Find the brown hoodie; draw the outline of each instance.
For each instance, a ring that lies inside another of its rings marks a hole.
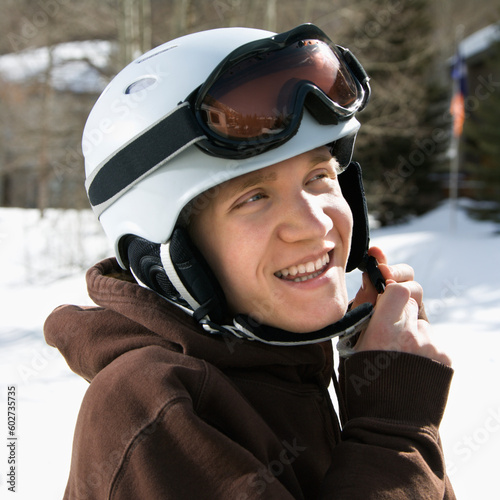
[[[341,432],[327,389],[332,372],[331,343],[294,347],[279,347],[207,334],[188,316],[152,292],[127,280],[114,259],[108,259],[91,268],[87,275],[89,295],[99,307],[62,306],[52,313],[45,324],[46,341],[59,349],[72,369],[91,383],[83,401],[75,431],[71,469],[65,499],[234,499],[432,499],[455,498],[445,473],[438,432],[453,370],[425,358],[395,353],[372,352],[356,354],[342,365],[341,382],[346,422]]]

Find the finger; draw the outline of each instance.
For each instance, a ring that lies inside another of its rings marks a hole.
[[[385,279],[391,279],[397,282],[413,281],[415,276],[414,269],[410,265],[402,263],[403,264],[398,264],[389,266],[385,265],[380,265],[379,267]]]
[[[376,301],[378,293],[368,277],[367,273],[362,273],[362,284],[354,299],[352,305],[352,309],[364,303],[370,303],[374,305]]]
[[[402,350],[401,341],[401,333],[407,330],[408,320],[408,315],[412,315],[412,309],[414,309],[414,316],[416,322],[418,307],[414,301],[410,299],[410,294],[409,289],[392,282],[387,285],[385,293],[379,296],[375,308],[374,313],[366,330],[362,332],[355,346],[355,351],[376,350]]]
[[[409,292],[411,298],[415,300],[419,308],[423,305],[423,288],[418,282],[414,281],[404,281],[406,282],[395,283],[397,286],[406,288]]]
[[[429,323],[429,321],[425,310],[424,303],[422,302],[419,307],[419,310],[418,319],[420,319],[424,320]]]
[[[389,266],[387,263],[387,259],[383,251],[378,247],[374,246],[369,248],[368,254],[374,257],[378,262],[380,270],[385,280],[392,279],[397,282],[408,281],[414,280],[414,269],[407,264],[398,264]]]
[[[393,276],[391,268],[393,266],[386,265],[388,264],[378,263],[378,267],[383,277],[386,281],[394,278],[391,276]]]
[[[352,303],[352,309],[364,303],[368,303],[375,304],[377,299],[378,291],[377,291],[369,278],[368,274],[366,272],[362,274],[362,284],[360,289],[357,293]],[[388,269],[386,256],[380,248],[376,247],[371,247],[368,252],[368,254],[374,257],[377,261],[381,270],[384,280],[392,275]]]
[[[379,247],[371,247],[368,253],[376,259],[378,263],[378,267],[383,277],[386,281],[403,282],[409,282],[414,280],[414,271],[412,267],[407,264],[397,264],[391,266],[387,265],[387,260],[385,255]],[[355,298],[353,301],[352,306],[354,308],[363,303],[369,302],[369,303],[375,304],[377,299],[378,293],[365,272],[362,277],[362,285]],[[418,301],[419,294],[417,292],[416,296]]]
[[[373,246],[368,250],[368,254],[376,259],[379,264],[387,264],[387,259],[384,253],[379,247]]]
[[[418,322],[418,328],[420,340],[420,349],[417,354],[433,359],[443,364],[452,367],[452,360],[450,357],[432,337],[429,322],[419,319]]]
[[[391,280],[389,280],[386,285],[385,293],[378,297],[375,312],[378,315],[385,321],[392,323],[400,321],[404,310],[408,303],[411,297],[411,288],[405,284],[399,284]]]
[[[390,279],[384,294],[378,296],[374,313],[367,328],[361,334],[354,348],[354,351],[385,350],[405,352],[426,357],[451,366],[451,358],[433,342],[430,336],[430,325],[422,316],[425,312],[421,303],[410,295],[419,295],[421,288],[417,282],[396,283]]]

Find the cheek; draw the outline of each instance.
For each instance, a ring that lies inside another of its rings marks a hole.
[[[347,210],[345,220],[345,237],[343,234],[343,239],[346,249],[345,256],[345,260],[344,264],[346,265],[350,252],[352,243],[353,225],[353,218],[352,213],[349,207],[346,202]]]
[[[234,314],[245,311],[249,296],[252,297],[252,291],[251,284],[254,283],[254,277],[252,273],[252,263],[248,261],[248,255],[241,251],[241,243],[238,245],[234,245],[234,240],[228,242],[226,237],[221,248],[214,249],[213,245],[209,246],[205,259],[213,272],[225,295],[230,314]]]
[[[215,266],[217,258],[220,252],[218,245],[219,238],[218,231],[220,225],[212,223],[213,219],[213,216],[209,208],[207,208],[193,218],[190,223],[188,231],[191,239],[198,249],[213,271],[215,272],[214,266]]]
[[[349,252],[351,243],[353,227],[353,216],[350,207],[345,199],[340,196],[335,198],[330,205],[329,214],[333,222],[334,226],[339,234],[346,252],[346,259]]]
[[[344,202],[345,206],[345,223],[346,227],[345,229],[348,236],[348,240],[349,244],[350,245],[353,229],[353,215],[351,210],[349,206],[346,201]]]
[[[226,294],[232,287],[232,283],[236,274],[233,270],[244,269],[241,262],[242,258],[241,252],[238,252],[237,235],[222,223],[218,221],[208,212],[203,212],[190,226],[190,235],[193,241],[202,254],[208,265],[215,275]]]

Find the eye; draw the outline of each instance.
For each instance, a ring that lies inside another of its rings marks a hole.
[[[243,202],[245,203],[249,203],[254,202],[260,200],[264,198],[264,194],[263,193],[259,193],[252,196]]]
[[[323,183],[337,179],[337,174],[335,170],[327,168],[328,169],[323,169],[315,170],[312,174],[307,180],[306,184],[310,184],[323,182]]]
[[[250,193],[250,195],[245,195],[240,198],[236,202],[233,207],[233,208],[237,209],[245,207],[264,199],[268,197],[262,192],[253,192],[255,193]]]
[[[331,177],[325,172],[314,175],[312,178],[311,177],[308,181],[308,183],[313,182],[317,180],[324,179],[328,179]]]

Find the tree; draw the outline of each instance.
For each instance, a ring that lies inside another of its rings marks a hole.
[[[439,83],[431,76],[434,65],[435,51],[429,39],[433,31],[428,0],[415,0],[409,3],[401,2],[394,3],[377,0],[364,10],[356,13],[353,41],[349,46],[358,55],[371,78],[373,92],[370,104],[359,116],[363,126],[357,142],[356,157],[363,165],[368,200],[374,214],[383,225],[390,224],[413,214],[420,214],[433,207],[440,195],[437,185],[430,174],[435,163],[435,156],[447,143],[446,131],[435,120],[444,116],[435,110],[435,105],[442,97]]]
[[[151,13],[151,5],[150,0],[123,0],[121,3],[119,31],[120,66],[124,66],[151,48],[152,40]],[[185,0],[181,3],[187,3]]]
[[[456,23],[467,24],[467,34],[499,17],[500,7],[489,1],[446,0],[439,2],[424,0],[393,1],[377,0],[292,0],[285,2],[262,0],[178,0],[166,2],[162,0],[87,0],[83,2],[65,2],[54,0],[6,0],[1,4],[0,28],[4,35],[0,40],[0,55],[40,47],[55,47],[58,43],[79,40],[107,40],[120,49],[111,53],[107,67],[94,67],[107,80],[139,53],[183,34],[225,26],[244,26],[284,31],[304,22],[314,22],[337,42],[350,48],[366,68],[372,78],[373,96],[368,108],[358,115],[362,125],[354,157],[362,163],[371,210],[386,224],[413,213],[419,213],[432,206],[437,195],[430,176],[437,163],[445,163],[448,96],[441,80],[432,77],[433,72],[443,74],[444,62],[453,52],[451,39]],[[20,83],[5,80],[0,87],[0,106],[3,119],[0,125],[0,201],[19,206],[36,206],[36,189],[40,186],[47,194],[40,193],[40,206],[87,206],[83,184],[83,159],[80,146],[82,128],[98,92],[78,94],[52,89],[49,73],[45,79],[39,74],[34,80]],[[62,63],[53,60],[54,70]]]
[[[474,209],[473,214],[480,218],[488,218],[500,222],[500,117],[500,88],[498,84],[500,80],[500,42],[497,42],[491,49],[483,67],[487,71],[496,70],[496,74],[492,73],[479,75],[475,83],[481,85],[481,92],[470,96],[468,100],[467,119],[465,120],[463,136],[464,143],[465,169],[470,182],[474,185],[474,197],[478,200],[488,203]],[[479,88],[475,84],[472,88]]]

